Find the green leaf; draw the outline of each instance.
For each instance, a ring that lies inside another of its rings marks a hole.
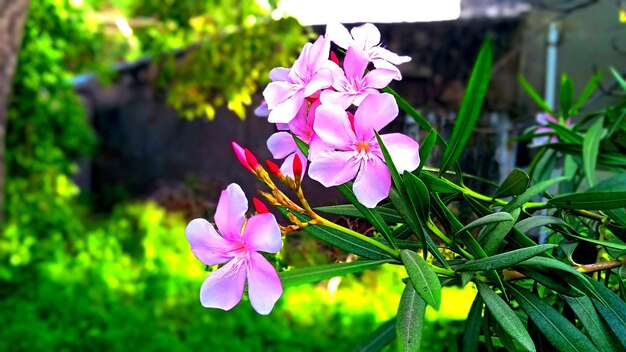
[[[493,56],[491,39],[489,37],[483,44],[478,56],[477,61],[471,74],[466,92],[463,98],[458,118],[455,123],[448,147],[444,153],[440,170],[440,175],[444,173],[452,165],[456,162],[473,132],[476,123],[478,119],[490,79]]]
[[[622,76],[615,68],[611,67],[610,69],[613,75],[617,82],[624,91],[626,91],[626,82]]]
[[[624,168],[626,164],[626,156],[618,152],[608,151],[604,151],[598,154],[598,163],[602,165]],[[548,146],[553,149],[558,151],[576,156],[582,156],[582,145],[577,144],[565,143],[553,143]]]
[[[535,246],[523,248],[499,254],[489,257],[468,261],[464,264],[456,268],[456,271],[474,271],[497,270],[507,268],[529,259],[558,246],[553,244],[544,244]]]
[[[410,280],[412,283],[415,290],[423,300],[437,310],[439,309],[441,302],[441,286],[437,275],[430,266],[430,264],[414,252],[409,250],[402,250],[400,254],[401,259],[405,267]]]
[[[435,129],[430,129],[428,134],[425,138],[420,145],[419,149],[420,163],[415,173],[418,174],[422,169],[426,163],[436,143],[437,139],[437,133]]]
[[[304,155],[308,157],[308,152],[309,148],[308,144],[303,141],[298,137],[295,134],[291,133],[292,137],[293,137],[296,144],[300,150]]]
[[[578,99],[574,105],[571,110],[572,115],[578,113],[583,106],[591,96],[595,90],[601,78],[601,72],[597,72],[592,78],[586,85],[583,90]]]
[[[535,295],[528,291],[515,285],[508,285],[509,289],[521,307],[553,346],[564,352],[574,351],[587,352],[598,351],[587,337],[581,332],[570,322],[552,307]]]
[[[574,131],[567,127],[557,123],[548,122],[548,127],[552,128],[559,138],[562,141],[566,143],[582,144],[584,138]]]
[[[575,297],[585,296],[585,293],[573,286],[549,269],[543,270],[541,268],[537,267],[518,266],[517,270],[523,274],[535,280],[544,286],[557,292],[568,296]]]
[[[597,310],[609,327],[615,334],[623,346],[626,347],[626,303],[622,300],[610,290],[600,283],[588,277],[588,281],[591,283],[598,293],[607,304],[592,299],[592,301]]]
[[[498,252],[503,243],[503,241],[506,236],[514,226],[517,219],[521,212],[521,208],[514,209],[510,213],[512,220],[507,222],[502,222],[486,226],[479,235],[479,239],[487,255],[491,255]],[[505,212],[500,212],[503,214],[510,214]]]
[[[389,169],[394,184],[398,190],[404,201],[406,201],[406,196],[402,180],[392,158],[382,140],[378,132],[374,131],[377,140],[385,161]]]
[[[543,181],[538,183],[529,188],[523,193],[516,197],[505,206],[500,210],[504,212],[509,212],[515,209],[520,207],[531,200],[536,196],[543,193],[551,187],[567,179],[568,178],[563,176]]]
[[[413,233],[409,226],[405,224],[403,224],[394,229],[392,233],[393,237],[397,239],[396,241],[400,247],[399,242],[399,240],[403,240],[406,239],[412,235]]]
[[[357,209],[381,234],[387,241],[390,246],[394,249],[398,249],[394,239],[392,235],[392,231],[382,217],[375,208],[371,209],[364,206],[358,201],[351,188],[347,184],[343,184],[336,187]]]
[[[586,296],[582,297],[573,297],[563,296],[564,299],[578,317],[591,339],[601,352],[607,352],[618,351],[623,348],[604,323],[596,311],[590,298]]]
[[[553,258],[541,257],[533,257],[519,264],[521,266],[531,267],[533,269],[545,272],[550,272],[550,276],[564,280],[569,284],[579,290],[601,301],[602,299],[591,284],[587,281],[585,276],[567,264]]]
[[[375,260],[388,259],[392,257],[388,253],[372,244],[339,231],[328,227],[316,225],[310,225],[303,228],[304,231],[323,241],[341,249],[369,259]],[[291,213],[299,220],[303,222],[309,221],[310,218],[301,214],[295,213]],[[277,208],[286,216],[287,216],[288,211],[281,207]]]
[[[558,218],[550,216],[535,215],[523,220],[519,221],[515,226],[517,229],[523,233],[526,233],[532,229],[535,228],[548,225],[555,225],[570,226],[566,222]]]
[[[584,136],[582,153],[583,159],[583,168],[590,188],[592,187],[597,183],[596,172],[597,161],[602,134],[603,120],[601,117],[592,125]]]
[[[329,214],[362,218],[367,218],[352,204],[343,204],[339,205],[327,206],[316,207],[315,210],[317,211],[324,212]],[[374,208],[384,221],[388,223],[398,223],[403,222],[402,218],[396,210],[384,207],[379,206]]]
[[[462,231],[466,231],[475,228],[491,224],[505,222],[513,222],[514,220],[511,214],[507,213],[497,212],[499,213],[494,213],[484,216],[473,221],[458,231],[455,235]]]
[[[525,327],[508,304],[487,285],[477,280],[476,284],[480,295],[485,303],[491,314],[506,332],[510,336],[517,341],[528,351],[535,351],[535,347],[533,342]]]
[[[482,313],[483,301],[480,295],[476,295],[471,307],[467,318],[465,322],[465,326],[463,338],[462,348],[462,352],[476,352],[478,347],[478,343],[480,335],[480,330],[482,317]]]
[[[353,349],[353,352],[373,352],[380,351],[392,341],[396,335],[395,327],[396,323],[395,318],[393,318],[383,324],[375,331],[365,340]]]
[[[419,177],[423,181],[427,188],[433,192],[442,193],[457,193],[462,191],[462,188],[447,180],[433,175],[427,172],[421,172]]]
[[[467,204],[471,207],[474,214],[480,217],[485,216],[492,213],[492,211],[484,205],[481,202],[466,194],[464,194],[463,197]]]
[[[519,83],[533,101],[544,111],[549,113],[554,116],[555,114],[551,107],[548,105],[532,86],[523,76],[519,75],[518,78]]]
[[[590,192],[566,194],[554,197],[548,201],[548,205],[554,207],[564,209],[606,210],[622,208],[626,207],[626,191],[616,192],[617,191],[608,192]]]
[[[352,273],[360,272],[377,267],[383,264],[391,262],[391,259],[386,259],[384,260],[359,260],[347,263],[338,263],[318,266],[308,267],[300,269],[296,269],[279,273],[283,287],[295,286],[308,283],[317,282],[323,280],[329,279],[333,277],[342,276]]]
[[[562,75],[562,81],[560,91],[560,96],[561,114],[563,119],[567,119],[570,115],[570,111],[572,106],[573,96],[573,86],[571,80],[566,75]]]
[[[530,179],[527,173],[520,169],[514,169],[507,177],[494,194],[492,198],[502,198],[511,196],[515,196],[523,193],[527,189]]]
[[[598,191],[626,191],[626,173],[622,173],[609,179],[602,181],[587,191],[593,192]],[[605,213],[611,217],[614,221],[626,229],[626,210],[622,209],[616,209],[612,210],[606,210]]]
[[[404,186],[406,190],[409,199],[412,205],[415,212],[425,221],[429,218],[430,199],[428,190],[426,186],[418,177],[411,173],[406,170],[403,175]]]
[[[626,250],[626,245],[619,243],[606,241],[601,241],[590,238],[584,237],[576,234],[572,231],[568,231],[570,232],[562,232],[562,234],[568,237],[570,237],[583,241],[596,244],[604,247],[611,248],[619,250]]]
[[[426,303],[417,293],[410,280],[408,281],[401,297],[396,320],[396,333],[399,344],[400,350],[408,352],[419,351],[421,345],[424,322]]]

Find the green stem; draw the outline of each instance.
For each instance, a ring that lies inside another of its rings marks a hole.
[[[447,248],[454,251],[467,259],[474,259],[474,256],[469,253],[462,248],[458,246],[450,239],[430,220],[427,223],[429,230],[433,232],[438,238],[448,246]]]
[[[369,237],[363,235],[357,232],[342,226],[334,223],[318,215],[316,219],[320,222],[317,224],[324,226],[337,230],[353,237],[357,238],[374,246],[388,253],[395,259],[400,260],[400,250],[395,250],[389,247],[384,244]]]

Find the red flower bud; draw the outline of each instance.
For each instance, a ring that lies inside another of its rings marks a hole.
[[[253,203],[256,210],[258,214],[262,214],[269,213],[269,211],[266,205],[260,200],[256,197],[253,197]]]
[[[283,175],[279,167],[273,162],[269,160],[266,160],[265,162],[267,166],[269,171],[274,175],[278,177],[283,177]]]
[[[251,169],[256,169],[259,165],[259,164],[256,158],[248,149],[244,149],[244,153],[246,160],[248,164]]]
[[[246,159],[245,152],[244,148],[243,148],[234,141],[233,142],[232,140],[231,145],[239,161],[243,166],[251,172],[253,172],[253,170],[249,165],[248,161]]]
[[[299,153],[295,153],[293,161],[294,180],[299,181],[300,181],[302,177],[303,167],[302,163],[298,154]]]

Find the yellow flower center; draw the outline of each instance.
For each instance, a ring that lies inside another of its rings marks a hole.
[[[363,153],[361,152],[368,153],[370,152],[370,146],[368,142],[362,141],[358,143],[356,147],[358,153]]]

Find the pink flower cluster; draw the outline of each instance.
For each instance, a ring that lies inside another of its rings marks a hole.
[[[313,43],[307,43],[291,68],[274,68],[270,73],[271,82],[264,91],[265,103],[254,112],[268,117],[269,122],[277,124],[278,131],[268,139],[267,146],[276,159],[286,159],[280,168],[270,161],[266,161],[271,173],[278,176],[296,178],[298,185],[308,165],[308,175],[327,187],[338,186],[354,179],[353,190],[357,200],[367,207],[374,207],[390,193],[391,177],[375,134],[392,121],[398,114],[398,107],[393,96],[379,91],[392,81],[401,79],[400,72],[395,65],[409,61],[408,57],[399,56],[380,46],[380,32],[371,23],[348,30],[341,25],[328,25],[326,36],[321,36]],[[211,266],[223,264],[204,280],[200,292],[200,300],[203,306],[229,310],[241,300],[247,281],[249,298],[253,308],[260,314],[269,314],[282,292],[282,286],[276,270],[258,251],[277,253],[282,247],[281,229],[274,217],[260,201],[253,199],[258,214],[246,219],[248,204],[242,189],[235,183],[222,192],[214,217],[217,230],[206,219],[194,219],[187,226],[186,235],[193,252],[202,263]],[[417,142],[407,136],[397,133],[380,135],[399,173],[416,169],[420,161]],[[259,176],[262,168],[252,153],[233,142],[233,148],[238,159],[250,171]],[[346,51],[342,65],[331,49],[331,41]],[[308,158],[298,148],[294,136],[309,145]]]
[[[552,127],[550,127],[550,124],[559,124],[559,120],[547,113],[540,113],[536,115],[536,120],[539,126],[534,132],[540,136],[533,138],[532,142],[528,147],[539,147],[551,143],[558,143],[559,140]],[[571,126],[572,122],[569,118],[565,122],[565,127]]]
[[[270,123],[276,123],[279,131],[268,139],[267,146],[276,159],[286,158],[281,168],[282,173],[293,177],[293,160],[296,154],[303,162],[307,160],[296,145],[292,134],[309,145],[308,164],[308,176],[328,187],[340,185],[354,179],[353,191],[359,202],[368,207],[374,207],[389,194],[391,183],[390,174],[374,132],[378,132],[398,115],[398,107],[392,95],[378,91],[395,79],[401,79],[400,72],[395,65],[410,61],[409,57],[397,55],[380,46],[380,33],[374,25],[368,24],[353,28],[350,32],[340,24],[328,25],[325,37],[321,36],[313,43],[307,43],[291,68],[274,68],[270,73],[271,82],[263,92],[267,108],[263,107]],[[393,133],[380,136],[399,172],[414,170],[419,164],[418,143],[409,137],[398,133]],[[345,53],[342,65],[331,50],[331,42],[344,49]]]

